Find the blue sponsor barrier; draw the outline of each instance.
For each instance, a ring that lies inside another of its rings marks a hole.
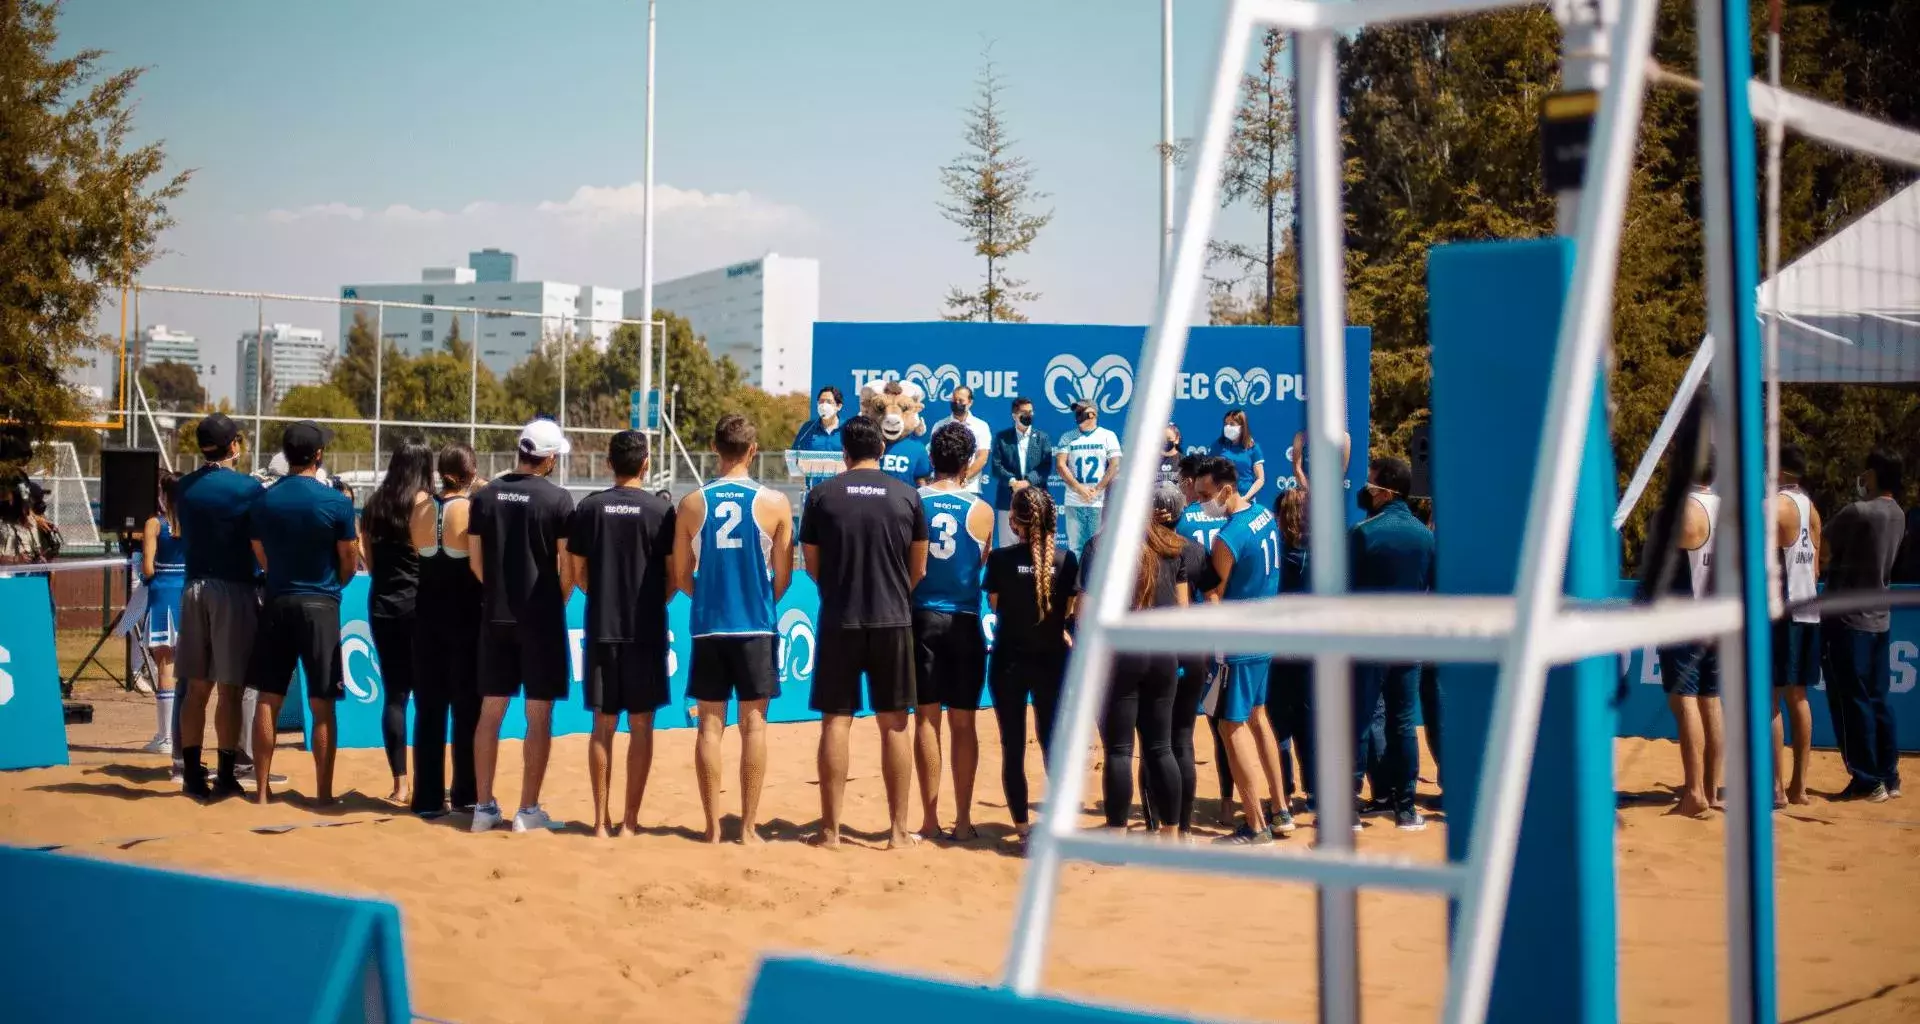
[[[774,956],[763,959],[750,992],[742,1024],[842,1024],[850,1007],[911,1007],[915,1024],[974,1024],[981,1021],[1008,1024],[1152,1024],[1195,1019],[1088,1004],[1050,996],[1021,996],[1003,987],[890,973],[847,964],[796,957]]]
[[[52,607],[47,577],[41,576],[0,577],[0,769],[38,768],[68,764],[68,758],[58,663],[54,639]]]
[[[4,1018],[19,1021],[301,1021],[319,1024],[354,1021],[407,1021],[411,1015],[398,911],[390,904],[231,881],[62,854],[0,848],[0,984],[6,992]],[[262,971],[255,956],[225,951],[189,962],[172,953],[170,937],[225,942],[271,950],[271,969]],[[107,966],[84,954],[105,936],[153,938],[162,941],[162,949],[116,958]]]

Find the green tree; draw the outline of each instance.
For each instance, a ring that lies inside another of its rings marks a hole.
[[[331,384],[298,385],[289,390],[277,405],[278,421],[267,420],[263,431],[271,438],[275,438],[288,421],[303,419],[355,419],[360,415],[352,399]],[[371,429],[363,425],[327,424],[334,434],[332,449],[341,452],[371,452]]]
[[[1034,213],[1034,204],[1047,197],[1032,187],[1033,171],[1024,157],[1014,155],[1000,99],[1001,87],[989,46],[984,54],[976,101],[967,111],[964,153],[940,172],[947,198],[940,207],[943,216],[958,227],[986,267],[983,284],[977,289],[952,288],[946,300],[945,320],[1021,322],[1027,320],[1019,305],[1036,300],[1040,293],[1027,290],[1027,281],[1008,277],[1003,264],[1014,255],[1028,253],[1040,230],[1051,221],[1052,212]]]
[[[92,323],[111,290],[133,277],[157,255],[156,238],[170,223],[167,205],[184,191],[190,171],[162,179],[165,154],[159,142],[131,149],[133,96],[142,68],[104,76],[99,66],[105,53],[93,48],[58,57],[57,4],[43,0],[0,0],[0,268],[0,421],[22,426],[33,441],[51,437],[59,421],[91,418],[64,375],[80,363],[80,353],[93,345]]]
[[[395,376],[404,376],[406,371],[405,358],[394,345],[388,344],[384,355],[379,352],[380,339],[376,338],[376,322],[363,310],[357,309],[349,329],[344,350],[335,360],[330,370],[329,383],[353,401],[360,417],[369,418],[375,414],[374,392],[376,379],[384,377],[390,380]],[[382,415],[389,415],[383,408]]]
[[[1294,142],[1291,79],[1281,66],[1288,36],[1271,28],[1264,34],[1259,65],[1244,78],[1241,103],[1235,115],[1222,177],[1221,204],[1245,203],[1259,213],[1264,226],[1264,246],[1219,239],[1209,242],[1210,261],[1228,263],[1234,276],[1214,282],[1214,322],[1270,324],[1295,322],[1297,307],[1297,277],[1292,260],[1280,261],[1280,253],[1292,251],[1293,146]],[[1251,277],[1255,286],[1244,304],[1233,298],[1233,284]]]
[[[184,411],[198,411],[205,406],[206,392],[193,368],[188,364],[163,361],[141,367],[139,374],[139,382],[153,408],[157,410]]]

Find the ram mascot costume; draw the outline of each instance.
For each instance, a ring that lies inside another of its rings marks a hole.
[[[915,487],[932,480],[932,469],[926,445],[921,436],[926,429],[921,417],[925,402],[925,392],[921,386],[910,381],[876,380],[867,383],[860,392],[860,413],[878,425],[886,447],[881,460],[881,470]]]

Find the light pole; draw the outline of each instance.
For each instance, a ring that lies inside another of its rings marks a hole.
[[[643,322],[640,352],[639,386],[642,405],[641,430],[647,430],[647,411],[653,400],[652,332],[653,328],[653,195],[654,191],[655,73],[656,31],[655,0],[648,0],[645,105],[645,137],[643,159],[642,254],[641,318]]]
[[[1158,272],[1159,290],[1164,295],[1170,264],[1170,255],[1174,230],[1174,204],[1173,83],[1172,72],[1173,0],[1161,0],[1161,134],[1159,150],[1160,158],[1160,223],[1158,257]]]

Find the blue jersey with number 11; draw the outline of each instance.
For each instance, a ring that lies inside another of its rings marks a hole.
[[[694,545],[695,577],[690,614],[692,636],[773,634],[775,630],[775,606],[770,551],[773,539],[762,530],[753,511],[761,487],[752,480],[722,478],[701,488],[706,512]]]
[[[928,553],[926,573],[912,594],[915,608],[952,613],[979,614],[985,547],[969,530],[968,523],[973,507],[982,500],[970,492],[942,490],[929,487],[920,489],[924,515],[927,521]]]
[[[1223,593],[1223,600],[1248,600],[1274,596],[1279,592],[1283,552],[1280,532],[1270,509],[1255,505],[1229,517],[1218,535],[1218,541],[1225,545],[1235,560]]]

